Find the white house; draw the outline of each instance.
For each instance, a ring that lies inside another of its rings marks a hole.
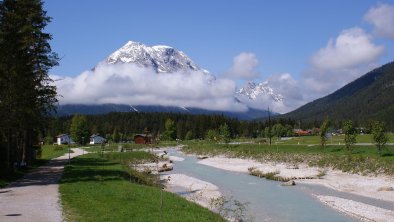
[[[71,138],[68,134],[61,134],[57,136],[57,143],[58,145],[69,144],[73,143],[72,139]]]
[[[102,137],[97,134],[93,134],[90,138],[90,144],[100,144],[105,143],[106,139]]]

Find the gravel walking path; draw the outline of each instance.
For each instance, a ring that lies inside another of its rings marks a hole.
[[[68,163],[69,154],[65,154],[65,155],[51,160],[47,165],[39,167],[32,172],[26,175],[21,179],[0,190],[0,221],[25,222],[37,221],[42,222],[58,222],[63,220],[62,215],[62,210],[59,197],[59,182],[62,176],[64,165]],[[73,148],[73,153],[70,154],[71,158],[83,154],[83,150],[79,148]]]

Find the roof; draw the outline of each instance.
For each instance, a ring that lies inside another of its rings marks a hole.
[[[98,134],[94,134],[89,137],[91,138],[98,137],[102,137]]]
[[[56,136],[57,137],[70,136],[67,134],[58,134],[60,135]]]
[[[145,137],[153,137],[149,134],[136,134],[134,137],[138,136]]]

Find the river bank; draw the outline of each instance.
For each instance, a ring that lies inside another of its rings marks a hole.
[[[272,172],[283,178],[294,178],[297,183],[321,185],[339,191],[367,197],[386,201],[390,203],[394,204],[394,191],[390,191],[394,186],[394,178],[380,175],[376,176],[365,176],[346,173],[340,171],[329,169],[321,169],[314,167],[309,167],[304,164],[293,165],[289,164],[268,162],[262,163],[251,159],[229,158],[222,156],[210,157],[199,161],[197,163],[221,169],[235,172],[248,173],[248,169],[253,168],[265,173]],[[394,211],[373,206],[369,206],[363,203],[347,199],[325,196],[318,196],[317,199],[335,209],[360,219],[374,221],[394,221]],[[379,212],[379,218],[375,215]]]
[[[227,218],[242,218],[246,221],[274,221],[291,222],[314,221],[329,222],[333,221],[354,222],[358,220],[337,211],[332,208],[322,204],[313,196],[304,190],[304,186],[285,187],[280,185],[280,183],[251,176],[246,173],[239,173],[199,164],[197,156],[182,153],[182,150],[168,148],[166,149],[157,149],[153,150],[157,155],[168,154],[165,159],[173,160],[173,170],[171,171],[160,173],[161,179],[166,185],[166,190],[175,193],[210,209],[216,212],[222,212],[221,215]],[[214,192],[217,194],[213,196],[209,192]],[[217,202],[212,201],[218,197]],[[223,200],[224,206],[220,205]],[[321,194],[328,194],[324,192]]]

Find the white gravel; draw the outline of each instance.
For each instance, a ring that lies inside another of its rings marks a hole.
[[[166,181],[166,189],[171,192],[173,191],[173,187],[179,187],[183,188],[183,192],[188,194],[182,195],[187,199],[197,203],[206,208],[210,208],[210,203],[212,199],[218,198],[222,196],[217,186],[211,183],[201,180],[182,174],[169,174],[167,175],[161,175],[161,179]]]
[[[175,156],[169,156],[169,158],[170,160],[180,162],[186,160],[184,158]]]
[[[46,222],[52,222],[63,221],[62,212],[59,196],[59,182],[63,172],[64,166],[68,161],[69,155],[67,154],[52,160],[45,166],[40,167],[25,176],[21,179],[0,190],[0,221],[27,222],[35,221]],[[83,150],[78,148],[73,148],[73,153],[69,154],[71,158],[83,154]]]
[[[320,195],[316,197],[324,203],[333,208],[337,210],[358,218],[365,221],[388,222],[394,221],[394,211],[384,209],[374,206],[355,201],[331,196],[323,196]]]
[[[248,168],[253,167],[265,173],[274,172],[278,172],[278,176],[285,178],[290,178],[294,177],[298,178],[309,177],[316,177],[319,173],[319,169],[314,167],[308,167],[304,164],[299,164],[298,166],[294,166],[289,164],[279,163],[273,163],[269,162],[263,163],[250,159],[233,158],[221,157],[212,157],[199,161],[198,163],[218,168],[236,172],[243,172],[248,173]]]

